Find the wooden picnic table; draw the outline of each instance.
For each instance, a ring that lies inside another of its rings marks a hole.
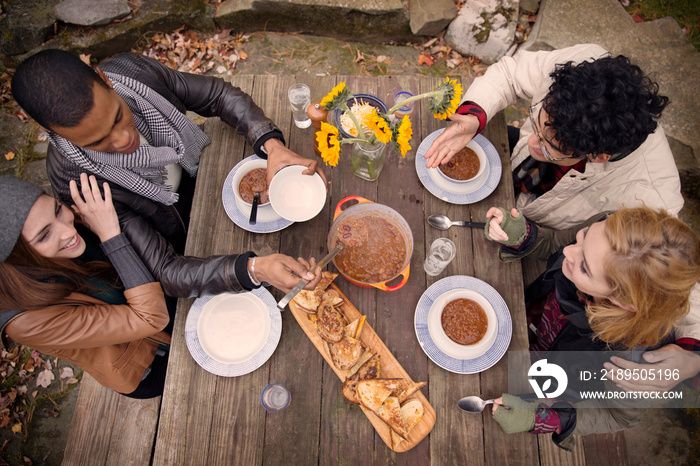
[[[458,227],[443,232],[426,225],[429,214],[445,214],[452,219],[482,221],[490,205],[513,206],[513,194],[504,114],[495,115],[482,133],[495,145],[504,166],[499,187],[483,201],[468,205],[453,205],[435,197],[421,185],[414,164],[417,147],[427,135],[448,124],[431,116],[424,101],[417,103],[411,117],[413,129],[412,148],[404,159],[390,150],[378,181],[367,182],[352,175],[349,159],[350,146],[344,146],[338,167],[324,169],[329,182],[328,202],[321,213],[311,221],[294,224],[277,233],[253,234],[234,225],[222,206],[222,187],[227,174],[241,160],[253,153],[244,138],[217,119],[207,120],[204,129],[213,141],[202,153],[186,253],[202,257],[254,250],[259,256],[277,252],[293,256],[322,258],[327,252],[326,241],[336,203],[347,196],[355,194],[395,209],[406,219],[412,230],[414,245],[409,281],[399,291],[389,292],[357,287],[338,276],[335,283],[358,309],[414,381],[428,381],[422,391],[436,411],[436,422],[431,434],[410,451],[396,454],[385,445],[359,407],[344,400],[340,381],[300,327],[289,309],[282,313],[282,337],[273,355],[262,367],[246,375],[231,378],[215,376],[202,369],[189,354],[184,335],[186,317],[193,299],[179,300],[165,391],[163,396],[153,463],[157,465],[320,464],[540,464],[540,451],[553,451],[551,461],[559,459],[544,435],[542,441],[530,434],[506,435],[489,414],[469,414],[459,411],[455,402],[465,395],[499,396],[508,389],[508,356],[481,374],[464,375],[448,372],[429,360],[418,343],[414,327],[414,314],[419,298],[432,283],[450,275],[474,276],[492,285],[504,299],[512,316],[513,333],[509,351],[528,349],[522,274],[520,263],[502,264],[497,257],[497,244],[487,241],[481,231]],[[312,159],[314,128],[299,129],[294,126],[286,93],[293,81],[305,82],[312,89],[312,101],[319,100],[343,80],[353,92],[377,95],[385,99],[392,89],[400,88],[419,93],[430,91],[442,79],[417,77],[263,76],[234,76],[231,83],[247,91],[284,132],[289,148]],[[457,246],[457,256],[442,274],[435,278],[424,274],[423,265],[426,250],[437,237],[449,237]],[[269,413],[261,406],[260,394],[266,384],[279,381],[293,394],[291,404],[281,412]],[[277,301],[284,294],[270,288]]]

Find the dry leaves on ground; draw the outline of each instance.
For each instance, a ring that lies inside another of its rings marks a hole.
[[[142,54],[158,60],[172,68],[181,71],[199,74],[204,74],[210,71],[214,71],[218,74],[231,74],[239,60],[246,60],[247,54],[239,47],[248,40],[248,35],[236,33],[229,29],[225,29],[212,36],[201,35],[195,32],[181,28],[170,34],[158,33],[153,35]]]

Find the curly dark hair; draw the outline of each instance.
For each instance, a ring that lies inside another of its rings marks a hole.
[[[77,126],[92,108],[94,103],[93,94],[93,83],[97,82],[105,88],[110,88],[92,68],[81,61],[77,56],[65,51],[54,49],[49,49],[37,53],[27,59],[18,66],[12,80],[12,93],[18,104],[34,119],[42,126],[48,129],[59,127],[69,128]]]
[[[550,75],[554,80],[542,105],[550,117],[547,126],[553,130],[563,153],[583,157],[590,155],[609,154],[612,160],[622,159],[638,148],[657,127],[657,120],[670,100],[666,97],[658,95],[659,85],[644,75],[640,68],[621,55],[614,57],[609,55],[595,60],[576,64],[572,62],[558,65]]]

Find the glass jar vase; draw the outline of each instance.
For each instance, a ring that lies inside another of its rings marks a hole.
[[[385,160],[386,144],[379,142],[372,144],[356,142],[353,146],[351,154],[351,163],[352,173],[360,178],[369,181],[373,181],[377,179],[382,170]]]

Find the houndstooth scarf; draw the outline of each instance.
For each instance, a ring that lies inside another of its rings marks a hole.
[[[178,194],[172,191],[172,186],[167,184],[165,165],[178,163],[192,176],[196,176],[201,150],[211,141],[199,127],[167,100],[144,84],[128,77],[112,73],[105,73],[112,83],[114,91],[124,100],[132,112],[137,130],[146,138],[150,145],[141,145],[134,153],[128,154],[100,152],[82,148],[49,131],[48,137],[60,153],[83,170],[100,176],[144,197],[168,205],[175,203],[178,199]]]

